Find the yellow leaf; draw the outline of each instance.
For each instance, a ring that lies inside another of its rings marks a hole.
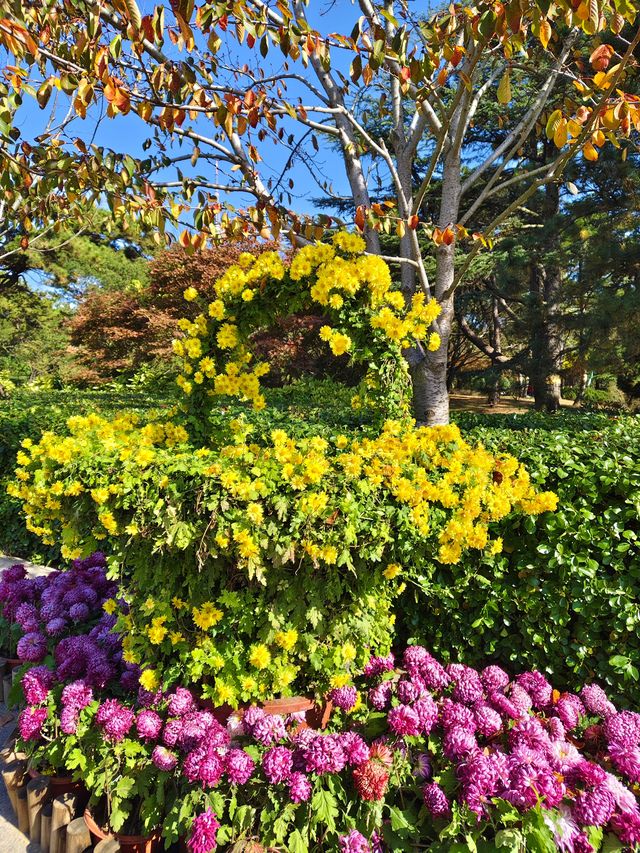
[[[544,49],[547,49],[548,44],[550,40],[552,32],[551,25],[547,19],[543,19],[540,24],[540,28],[539,37],[541,43]]]
[[[558,109],[551,113],[548,119],[546,127],[546,135],[549,140],[553,139],[555,135],[556,129],[562,117],[562,112]]]
[[[558,122],[554,134],[553,141],[557,148],[562,148],[567,142],[568,137],[567,122],[563,117]]]
[[[511,93],[510,76],[509,68],[507,68],[504,73],[500,81],[497,91],[497,98],[499,103],[505,105],[509,103],[512,97]]]
[[[598,158],[598,152],[590,142],[587,142],[583,149],[583,154],[585,158],[590,161],[596,161]]]

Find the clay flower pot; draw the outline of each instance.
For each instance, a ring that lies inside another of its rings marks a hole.
[[[157,853],[161,848],[161,832],[158,828],[148,836],[134,835],[128,835],[111,832],[107,832],[96,822],[90,809],[88,807],[84,812],[83,817],[90,834],[93,844],[109,838],[115,838],[119,843],[121,853]]]
[[[82,782],[74,781],[71,776],[67,776],[51,774],[44,774],[33,768],[29,768],[28,775],[32,780],[42,775],[46,775],[49,779],[48,799],[53,800],[60,796],[69,793],[76,794],[82,802],[82,800],[87,801],[89,797],[89,794]]]
[[[332,701],[326,700],[320,703],[313,698],[294,696],[269,700],[258,705],[269,715],[278,715],[285,716],[293,714],[305,714],[305,722],[300,724],[315,729],[324,729],[329,721],[333,707]],[[236,713],[229,705],[215,706],[210,702],[202,702],[203,706],[212,712],[218,722],[225,725],[233,713],[241,714],[249,705],[241,706]]]

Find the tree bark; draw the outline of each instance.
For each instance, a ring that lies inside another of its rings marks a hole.
[[[530,376],[533,389],[535,410],[554,412],[559,409],[561,384],[559,374],[563,347],[558,312],[561,289],[561,272],[558,255],[560,247],[555,221],[559,208],[559,186],[549,183],[545,189],[543,212],[545,227],[540,252],[541,260],[532,262],[530,270],[531,325],[530,348]]]

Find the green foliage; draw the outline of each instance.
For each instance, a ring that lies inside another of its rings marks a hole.
[[[631,417],[615,419],[604,414],[564,412],[556,417],[533,413],[504,416],[483,416],[460,412],[457,418],[463,428],[494,450],[514,452],[525,463],[535,483],[559,494],[558,511],[538,517],[513,517],[501,523],[505,552],[496,556],[467,554],[462,563],[432,577],[424,591],[408,590],[399,610],[403,633],[421,639],[442,654],[458,655],[471,665],[495,658],[510,669],[532,666],[552,675],[555,684],[575,688],[586,681],[599,680],[621,703],[638,705],[640,684],[637,662],[640,656],[640,421]]]

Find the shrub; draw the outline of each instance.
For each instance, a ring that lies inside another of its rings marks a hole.
[[[26,528],[21,501],[7,494],[7,487],[14,479],[16,456],[23,439],[38,440],[44,431],[64,431],[69,416],[96,411],[109,415],[124,407],[131,411],[150,411],[162,406],[163,400],[121,390],[97,391],[80,391],[65,389],[58,391],[37,391],[21,390],[12,392],[10,396],[0,400],[0,552],[39,562],[54,564],[60,560],[60,548],[57,542],[42,546],[42,541]]]
[[[555,507],[555,496],[532,489],[527,473],[512,456],[496,456],[464,443],[456,427],[414,428],[413,421],[388,420],[380,427],[381,414],[390,406],[404,408],[396,381],[403,347],[415,336],[422,338],[440,309],[418,293],[407,307],[382,259],[361,255],[365,241],[353,235],[338,234],[331,245],[307,246],[298,253],[288,269],[277,254],[245,255],[214,284],[215,298],[204,313],[180,323],[185,336],[173,346],[182,361],[180,420],[142,424],[124,413],[110,422],[96,415],[69,419],[69,435],[45,434],[39,443],[24,442],[11,495],[22,500],[30,529],[49,543],[61,539],[65,556],[86,553],[108,538],[115,568],[130,577],[135,603],[127,623],[129,657],[146,665],[149,680],[162,678],[165,688],[179,678],[204,686],[216,703],[231,703],[298,691],[323,691],[334,678],[355,673],[372,649],[389,650],[392,632],[391,602],[404,576],[428,576],[434,563],[456,564],[466,548],[499,552],[502,540],[491,535],[490,526],[512,512],[538,513]],[[300,303],[320,303],[334,325],[322,327],[319,334],[336,356],[348,350],[356,360],[373,357],[357,407],[371,388],[375,393],[377,421],[364,433],[311,432],[297,438],[284,429],[263,430],[218,408],[230,399],[251,402],[257,414],[267,405],[259,381],[265,366],[253,364],[248,342],[253,327],[270,313],[282,311],[297,292]],[[183,294],[189,304],[199,301],[195,287]],[[436,349],[440,339],[434,331],[428,345]]]
[[[638,665],[640,658],[640,520],[640,422],[634,418],[612,419],[603,414],[566,412],[555,416],[534,413],[506,416],[483,416],[461,413],[458,417],[471,439],[480,440],[493,451],[519,453],[538,488],[552,489],[559,497],[558,511],[537,518],[511,517],[500,525],[505,547],[500,555],[468,553],[459,565],[424,579],[425,596],[408,590],[399,608],[402,635],[427,640],[437,649],[449,649],[475,664],[490,656],[509,666],[515,662],[543,670],[562,687],[600,677],[618,700],[634,704],[640,700]]]

